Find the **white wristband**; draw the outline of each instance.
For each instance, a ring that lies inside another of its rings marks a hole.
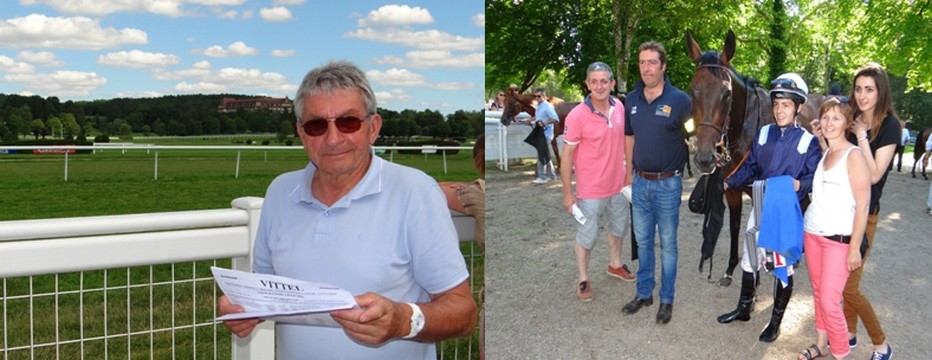
[[[425,318],[420,308],[416,305],[412,303],[407,303],[412,309],[412,313],[410,321],[410,333],[402,338],[405,339],[409,339],[413,338],[419,334],[423,329],[425,325]]]

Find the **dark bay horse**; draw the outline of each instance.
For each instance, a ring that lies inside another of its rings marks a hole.
[[[916,178],[916,168],[921,166],[921,173],[924,179],[928,180],[926,173],[925,167],[920,161],[922,157],[925,152],[925,145],[928,139],[932,133],[932,128],[926,128],[921,131],[917,134],[916,141],[914,145],[914,163],[912,171],[912,178]],[[931,154],[925,156],[929,157]]]
[[[740,75],[729,64],[734,57],[736,46],[735,36],[732,30],[728,32],[721,52],[702,50],[688,30],[686,34],[687,49],[696,66],[691,85],[692,106],[694,119],[697,152],[695,158],[697,168],[702,173],[710,176],[710,183],[714,181],[720,182],[736,170],[744,162],[756,133],[763,126],[774,122],[771,102],[767,91],[750,78]],[[750,194],[749,187],[729,188],[724,194],[729,210],[729,225],[731,244],[728,267],[719,282],[722,287],[730,285],[733,272],[739,260],[739,231],[742,209],[742,193]],[[703,251],[699,267],[701,272],[704,260],[711,259],[722,224],[722,213],[717,214],[717,224],[708,225],[710,214],[706,213],[708,230],[704,229]],[[817,117],[819,105],[822,99],[822,95],[810,95],[798,119],[800,124],[808,129],[810,121]],[[720,203],[721,199],[707,199],[711,201]],[[721,207],[717,211],[723,212],[725,208]],[[709,271],[711,280],[711,264]]]
[[[505,103],[501,118],[502,123],[509,126],[514,120],[515,116],[522,112],[526,112],[532,116],[535,116],[536,108],[536,101],[533,95],[527,95],[507,92]],[[562,135],[564,131],[565,121],[567,115],[579,102],[566,102],[559,98],[555,97],[551,97],[547,100],[554,108],[560,121],[554,124],[554,137],[551,141],[551,146],[554,153],[555,164],[559,169],[560,158],[560,154],[557,141],[558,136]]]

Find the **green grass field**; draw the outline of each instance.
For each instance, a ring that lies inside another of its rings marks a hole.
[[[208,269],[212,265],[230,267],[229,258],[211,261],[53,275],[3,279],[2,292],[6,328],[0,329],[0,338],[6,336],[7,342],[0,353],[10,359],[29,359],[32,355],[29,350],[6,351],[10,348],[37,343],[86,339],[61,346],[35,349],[34,359],[55,358],[57,352],[65,359],[78,359],[83,350],[84,358],[101,358],[105,351],[113,357],[149,358],[150,347],[156,358],[170,358],[173,352],[180,358],[212,358],[215,351],[222,360],[230,357],[230,333],[222,326],[205,326],[213,317],[214,286]],[[95,154],[69,155],[68,181],[64,181],[64,155],[0,155],[0,221],[11,220],[227,208],[233,199],[243,196],[264,196],[265,189],[274,177],[284,172],[303,168],[309,161],[299,145],[290,150],[268,150],[259,144],[241,152],[239,178],[235,177],[237,152],[233,150],[161,150],[158,157],[158,180],[154,179],[154,154],[141,150],[122,151],[114,149]],[[477,176],[472,164],[470,150],[447,156],[448,173],[444,175],[442,158],[438,155],[394,155],[394,161],[420,169],[440,181],[470,181]],[[475,331],[469,339],[452,340],[439,345],[444,358],[478,358],[478,335]],[[471,271],[474,292],[478,290],[483,282],[484,260],[472,242],[460,245]],[[229,140],[164,140],[145,139],[139,142],[168,145],[232,145]],[[172,327],[187,327],[173,332],[148,330]],[[28,316],[31,307],[35,314],[32,325]],[[124,334],[104,340],[105,334]],[[195,336],[199,339],[197,347],[192,343]],[[85,306],[82,314],[79,304],[83,301]],[[202,341],[216,337],[218,342]]]

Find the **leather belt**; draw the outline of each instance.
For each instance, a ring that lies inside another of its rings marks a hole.
[[[653,172],[649,172],[637,170],[635,170],[635,173],[642,178],[649,180],[661,180],[680,175],[680,171]]]
[[[825,236],[826,239],[844,244],[850,244],[851,239],[851,235],[844,235],[836,234],[838,235],[833,235]]]

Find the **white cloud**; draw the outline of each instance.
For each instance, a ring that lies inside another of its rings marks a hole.
[[[264,72],[258,69],[224,68],[216,72],[210,72],[208,63],[200,62],[190,69],[170,73],[164,72],[159,75],[161,80],[169,79],[184,80],[174,86],[174,90],[186,93],[210,93],[233,92],[245,92],[252,93],[265,92],[282,96],[293,94],[296,89],[296,85],[290,83],[284,75],[274,72]]]
[[[420,7],[410,7],[406,5],[385,5],[376,10],[371,11],[366,17],[358,20],[358,26],[387,26],[417,24],[431,24],[434,20],[428,10]]]
[[[423,75],[411,72],[405,69],[392,68],[383,72],[384,71],[374,70],[366,71],[366,77],[371,81],[386,86],[422,86],[426,84],[426,81]]]
[[[260,16],[263,20],[271,22],[282,22],[290,20],[294,17],[293,16],[290,10],[284,7],[276,7],[272,8],[266,8],[260,9]]]
[[[101,87],[107,83],[107,79],[100,76],[93,72],[67,71],[55,71],[57,72],[38,74],[9,74],[2,77],[3,81],[10,82],[21,83],[32,92],[48,94],[54,94],[59,97],[82,97],[87,95]]]
[[[40,66],[60,66],[64,64],[64,62],[58,60],[54,53],[46,51],[33,52],[33,51],[24,50],[19,52],[17,55],[17,60],[18,60]]]
[[[296,50],[292,49],[273,49],[270,54],[271,56],[276,57],[289,57],[294,55]]]
[[[218,18],[225,19],[236,19],[239,15],[238,11],[234,10],[229,10],[227,11],[221,12],[218,14]]]
[[[121,67],[144,68],[153,67],[162,67],[176,64],[180,62],[180,58],[176,55],[159,53],[144,52],[139,50],[114,52],[98,56],[97,61],[100,64]]]
[[[205,60],[203,60],[195,63],[188,69],[169,71],[162,69],[155,69],[153,72],[153,78],[160,81],[171,80],[180,80],[192,78],[203,78],[210,75],[211,64]]]
[[[303,4],[306,0],[274,0],[272,4],[279,5],[299,5]]]
[[[378,104],[383,105],[393,103],[401,103],[410,102],[413,98],[402,89],[393,89],[389,91],[375,91],[374,95],[375,94]]]
[[[255,55],[259,53],[257,49],[250,47],[240,40],[236,42],[232,43],[226,48],[218,45],[211,46],[203,50],[195,50],[192,52],[211,57],[227,57],[244,56]]]
[[[128,91],[126,92],[117,92],[115,97],[122,98],[155,98],[167,95],[163,93],[158,91]]]
[[[483,28],[485,27],[485,15],[484,13],[475,14],[472,18],[473,23],[476,27]]]
[[[130,28],[119,30],[112,28],[102,28],[98,20],[85,17],[50,17],[40,14],[31,14],[26,16],[4,20],[0,20],[0,41],[5,47],[18,48],[59,48],[97,50],[125,45],[148,44],[147,34],[142,30]]]
[[[70,14],[83,14],[97,16],[104,16],[115,13],[124,12],[142,12],[175,17],[194,14],[193,10],[185,8],[185,5],[218,6],[233,6],[242,4],[247,0],[158,0],[154,1],[144,0],[20,0],[21,5],[45,4],[59,12]]]
[[[251,19],[254,17],[254,10],[244,10],[242,14],[242,19],[246,20]]]
[[[356,38],[386,43],[395,43],[414,48],[428,50],[447,50],[472,51],[484,49],[484,37],[479,37],[471,38],[454,35],[436,30],[415,31],[395,29],[383,30],[377,30],[370,28],[358,29],[352,32],[345,33],[343,37],[352,38]]]
[[[199,69],[207,69],[211,68],[211,64],[206,60],[202,60],[197,62],[192,65],[192,68]]]
[[[1,55],[0,56],[0,72],[12,73],[17,74],[28,74],[34,72],[35,68],[33,65],[27,63],[15,61],[14,59]]]
[[[476,67],[484,67],[484,53],[471,53],[461,56],[455,56],[450,51],[438,50],[408,51],[404,57],[392,56],[385,56],[376,60],[377,63],[391,65],[403,65],[418,68],[441,67],[463,68]]]
[[[436,83],[431,85],[432,88],[440,90],[451,91],[456,91],[475,88],[475,84],[471,82],[442,82]]]

